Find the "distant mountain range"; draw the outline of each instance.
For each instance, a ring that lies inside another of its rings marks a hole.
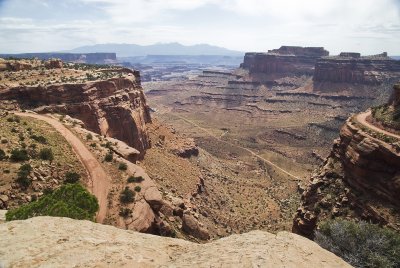
[[[84,46],[80,47],[67,51],[62,52],[79,53],[111,52],[115,52],[119,58],[122,57],[131,57],[153,55],[209,55],[232,56],[243,56],[245,52],[236,51],[227,49],[222,47],[214,46],[206,44],[202,44],[187,46],[183,45],[179,43],[159,43],[151,45],[123,44],[112,43],[110,44],[99,44],[88,46]]]

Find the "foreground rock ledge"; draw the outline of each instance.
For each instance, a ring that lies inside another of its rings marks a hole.
[[[303,237],[287,232],[282,232],[275,235],[260,231],[254,231],[240,235],[234,235],[206,244],[197,244],[182,240],[162,237],[128,231],[105,225],[98,224],[87,221],[79,221],[66,218],[38,217],[22,221],[17,221],[0,224],[0,267],[37,267],[41,266],[50,267],[297,267],[351,267],[340,258],[320,247],[315,243]]]

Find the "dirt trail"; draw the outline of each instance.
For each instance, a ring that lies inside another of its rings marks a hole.
[[[60,122],[58,120],[48,116],[36,114],[26,113],[14,113],[17,115],[25,117],[30,117],[47,122],[57,130],[68,142],[70,144],[89,174],[90,186],[90,191],[97,197],[99,204],[99,211],[96,216],[96,222],[102,223],[106,216],[107,210],[107,196],[109,191],[110,185],[110,180],[109,176],[105,171],[94,155],[86,148],[85,144]]]
[[[368,122],[366,119],[370,114],[371,116],[371,111],[366,111],[368,112],[361,113],[356,116],[356,120],[361,124],[369,128],[374,131],[385,134],[385,135],[399,139],[400,139],[400,135],[397,135],[393,133],[387,131],[383,129],[377,127]]]
[[[180,116],[176,114],[171,114],[170,112],[170,115],[174,116],[196,127],[206,133],[220,142],[239,148],[246,151],[255,157],[261,160],[267,164],[271,166],[280,171],[286,175],[292,178],[292,179],[299,180],[299,177],[283,169],[274,163],[264,158],[258,154],[251,150],[245,147],[235,144],[228,142],[222,139],[223,135],[219,136],[214,135],[213,133],[194,122],[184,117]],[[156,106],[158,109],[162,111],[160,106]]]

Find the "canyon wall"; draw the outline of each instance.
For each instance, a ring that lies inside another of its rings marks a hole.
[[[337,217],[358,219],[389,226],[394,229],[400,230],[400,197],[400,152],[399,141],[389,139],[378,133],[377,138],[372,137],[370,132],[353,118],[347,120],[340,133],[340,139],[335,141],[331,154],[320,169],[313,175],[309,184],[303,193],[301,206],[298,210],[294,220],[293,231],[311,238],[319,221]]]
[[[261,73],[268,74],[279,73],[302,74],[312,75],[313,73],[315,62],[321,57],[329,55],[329,52],[320,47],[304,47],[282,46],[281,48],[267,51],[269,53],[246,53],[244,57],[244,61],[241,65],[241,68],[249,70],[250,73]]]
[[[395,77],[400,77],[400,61],[387,57],[386,52],[378,55],[361,57],[359,53],[342,52],[339,56],[319,58],[315,65],[314,81],[319,82],[349,83],[368,84],[379,84],[383,81]]]
[[[145,124],[151,122],[149,110],[140,82],[140,76],[138,71],[134,71],[127,69],[120,69],[126,76],[102,81],[89,82],[80,84],[58,84],[46,86],[20,86],[12,88],[8,88],[0,91],[0,100],[15,100],[19,104],[21,108],[29,109],[33,109],[38,112],[53,112],[70,115],[83,121],[86,128],[102,135],[106,135],[124,141],[129,145],[140,151],[142,157],[150,144]]]

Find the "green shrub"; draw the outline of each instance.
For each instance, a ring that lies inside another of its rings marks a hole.
[[[111,162],[113,159],[113,154],[114,153],[111,152],[107,153],[104,159],[106,162]]]
[[[139,186],[135,186],[134,190],[137,192],[140,192],[141,191],[141,187]]]
[[[3,139],[2,138],[1,143],[4,144],[8,143],[8,140],[7,139]]]
[[[119,166],[119,170],[123,170],[123,171],[127,170],[127,164],[125,163],[120,163]]]
[[[26,189],[30,186],[32,182],[30,178],[28,177],[30,174],[32,170],[32,168],[30,164],[25,164],[21,165],[17,174],[17,178],[16,181],[20,186],[22,189]]]
[[[47,139],[43,136],[41,135],[39,136],[35,135],[31,135],[30,138],[42,144],[46,144],[47,143]]]
[[[91,147],[96,148],[97,146],[97,144],[95,143],[91,143],[90,145]]]
[[[16,162],[25,161],[29,160],[29,157],[27,151],[24,149],[13,149],[11,152],[10,159],[11,161]]]
[[[39,151],[39,155],[40,159],[45,160],[52,161],[54,160],[54,156],[51,148],[44,148]]]
[[[80,179],[81,176],[78,173],[74,172],[67,172],[65,176],[65,177],[64,183],[78,183]]]
[[[129,189],[129,187],[125,187],[125,189],[121,192],[120,197],[120,201],[123,203],[130,203],[134,202],[135,194],[136,193]]]
[[[92,134],[90,133],[89,132],[86,136],[87,141],[88,140],[92,140],[93,138]]]
[[[128,208],[121,208],[119,213],[119,217],[120,216],[124,218],[127,218],[132,215],[132,210]]]
[[[341,220],[333,220],[321,224],[319,231],[316,232],[315,241],[322,247],[330,251],[339,256],[352,265],[356,267],[400,267],[400,234],[387,228],[382,228],[377,225],[371,224],[364,222],[356,223],[351,221]]]
[[[141,176],[136,177],[134,176],[129,176],[127,180],[129,184],[130,183],[139,183],[143,181],[145,179]]]
[[[51,193],[46,194],[37,200],[26,205],[20,207],[16,209],[10,210],[6,213],[6,221],[17,220],[21,220],[37,216],[45,216],[66,217],[83,220],[94,220],[95,214],[99,208],[97,198],[91,194],[79,184],[66,184]]]
[[[0,149],[0,161],[1,161],[7,158],[6,153],[5,154],[4,150]]]

